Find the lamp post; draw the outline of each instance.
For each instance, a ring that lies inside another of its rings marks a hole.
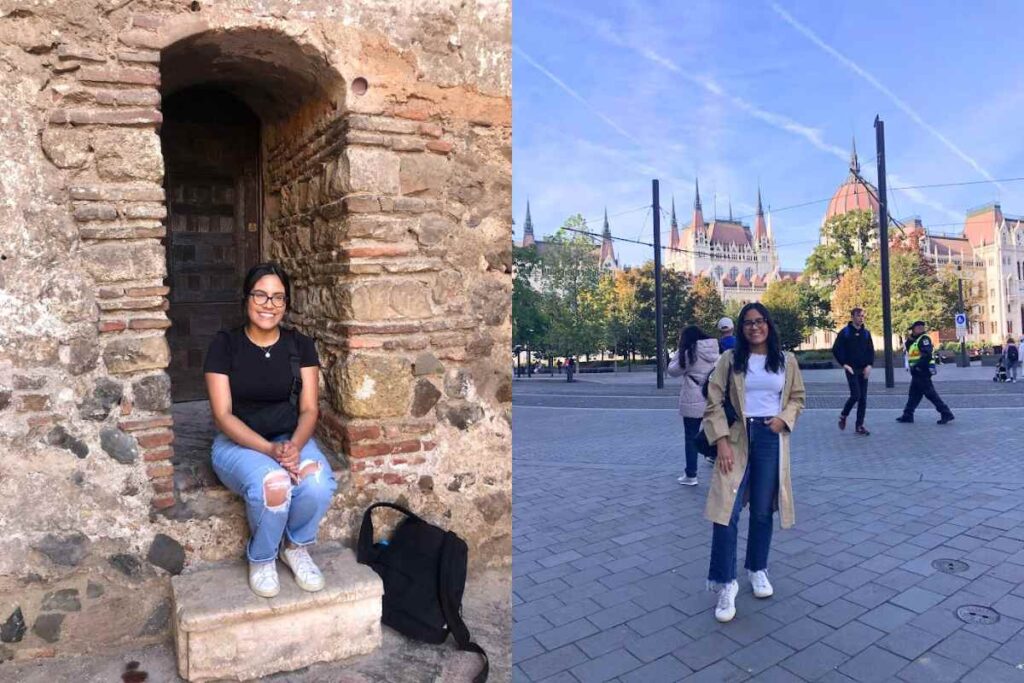
[[[963,294],[962,261],[957,264],[958,284],[958,312],[962,313],[966,316]],[[969,363],[967,359],[965,342],[966,330],[965,335],[960,337],[960,350],[958,362],[958,367],[969,367]]]

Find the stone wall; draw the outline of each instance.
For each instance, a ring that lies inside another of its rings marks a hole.
[[[468,538],[474,563],[506,564],[511,554],[510,382],[505,359],[510,337],[510,9],[507,2],[354,3],[342,9],[329,0],[204,2],[98,0],[43,3],[13,0],[0,13],[0,282],[0,534],[0,658],[43,656],[166,637],[169,571],[240,555],[245,526],[240,505],[222,491],[182,491],[175,487],[166,330],[163,163],[159,135],[161,94],[203,74],[204,49],[177,56],[173,49],[193,39],[223,58],[262,121],[265,256],[280,260],[295,278],[291,322],[316,339],[322,362],[322,440],[339,453],[339,494],[322,528],[324,536],[350,541],[363,508],[376,499],[402,500]],[[161,80],[161,62],[174,57],[175,68]]]

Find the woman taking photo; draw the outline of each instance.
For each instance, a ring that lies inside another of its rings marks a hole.
[[[745,566],[755,597],[768,598],[774,593],[766,572],[773,527],[773,511],[779,509],[782,529],[791,527],[795,520],[790,474],[789,436],[805,403],[804,385],[795,355],[781,351],[777,332],[767,309],[758,302],[745,305],[739,317],[740,328],[735,349],[723,353],[709,379],[703,427],[709,442],[717,446],[717,458],[704,515],[714,524],[707,588],[719,592],[715,615],[719,622],[729,622],[735,615],[735,600],[738,590],[736,575],[738,521],[742,507],[749,502],[750,514]],[[727,398],[736,412],[735,422],[730,426],[725,407]]]
[[[316,592],[324,587],[324,578],[305,548],[315,542],[318,527],[329,506],[336,486],[330,467],[312,437],[318,416],[318,354],[311,338],[280,325],[290,302],[290,279],[276,263],[254,265],[244,279],[242,305],[248,322],[237,329],[219,332],[210,345],[204,368],[212,415],[219,432],[212,445],[212,467],[223,484],[244,499],[251,535],[246,547],[250,588],[258,595],[269,598],[280,592],[275,559],[279,558],[290,568],[300,588]]]
[[[707,377],[714,368],[719,356],[718,340],[708,336],[696,326],[687,326],[680,334],[677,351],[672,357],[667,369],[669,375],[675,377],[683,376],[679,398],[679,413],[683,419],[685,440],[685,474],[676,480],[681,484],[694,487],[698,484],[697,471],[698,453],[694,440],[698,432],[705,407],[706,400],[702,390]]]

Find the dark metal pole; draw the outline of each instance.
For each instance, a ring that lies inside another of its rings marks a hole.
[[[961,268],[958,267],[958,313],[966,313],[964,309],[963,286]],[[960,350],[959,367],[969,367],[969,363],[967,360],[965,344],[965,336],[960,339]],[[966,335],[966,326],[965,328],[965,335]]]
[[[887,199],[884,142],[884,122],[876,115],[874,122],[876,134],[877,170],[878,176],[881,283],[885,374],[885,383],[887,388],[894,388],[890,279],[889,256]]]
[[[657,374],[657,388],[662,389],[664,385],[664,365],[663,350],[664,346],[662,300],[661,267],[660,211],[659,198],[659,181],[655,178],[652,182],[653,214],[655,298]]]

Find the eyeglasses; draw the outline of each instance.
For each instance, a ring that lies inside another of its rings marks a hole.
[[[273,306],[278,308],[284,306],[288,298],[282,293],[275,294],[271,296],[264,292],[260,291],[252,291],[249,295],[257,305],[265,305],[271,301]]]
[[[744,328],[749,329],[756,327],[763,327],[767,325],[767,320],[762,317],[751,320],[744,320],[742,323]]]

